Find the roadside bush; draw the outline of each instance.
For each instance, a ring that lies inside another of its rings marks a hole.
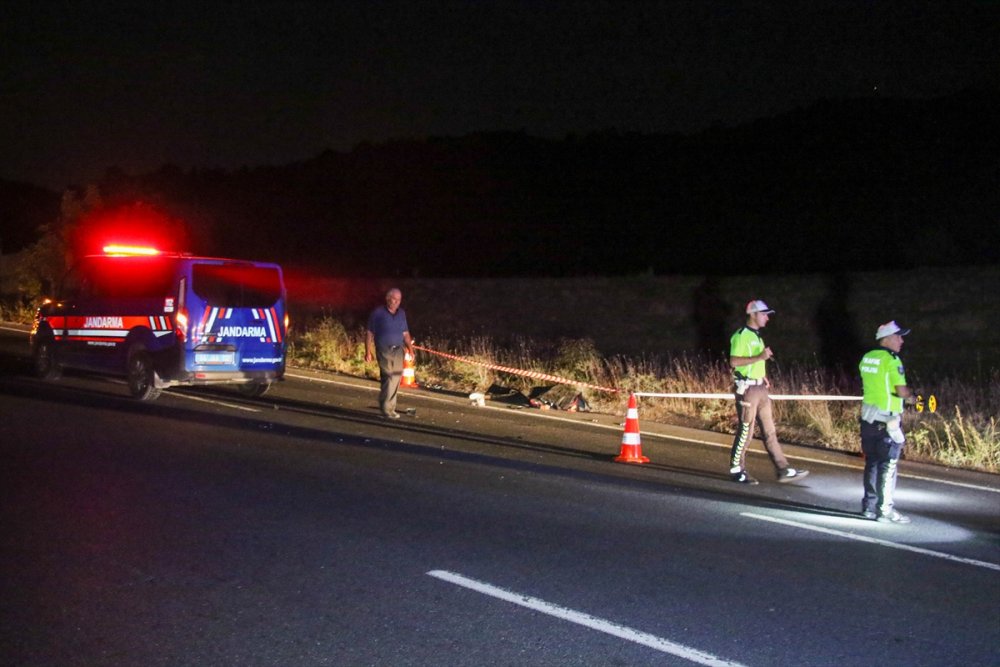
[[[593,341],[588,339],[577,340],[564,338],[560,342],[553,364],[553,374],[572,380],[594,384],[605,374],[603,361]]]
[[[496,373],[482,364],[497,364],[496,355],[492,353],[489,338],[477,337],[457,344],[447,340],[430,338],[423,341],[421,345],[429,349],[445,351],[469,360],[469,363],[461,363],[436,355],[423,353],[418,356],[417,380],[420,384],[436,386],[465,393],[470,393],[476,391],[483,392],[496,381]]]
[[[289,357],[292,363],[306,367],[336,371],[350,374],[363,375],[370,374],[364,359],[364,333],[360,331],[348,332],[338,320],[327,316],[316,321],[306,330],[291,337]]]
[[[37,300],[26,299],[15,297],[0,299],[0,321],[4,321],[22,324],[32,324],[38,305]]]

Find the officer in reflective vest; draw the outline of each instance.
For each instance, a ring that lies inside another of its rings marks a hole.
[[[900,425],[904,402],[912,401],[913,393],[907,385],[904,367],[899,355],[905,337],[910,331],[901,327],[893,320],[879,326],[875,336],[879,346],[865,353],[858,366],[863,386],[863,395],[860,419],[861,447],[865,457],[862,515],[868,519],[903,524],[911,520],[894,509],[893,497],[897,476],[897,464],[906,440]]]
[[[773,356],[771,349],[766,346],[760,332],[766,325],[773,311],[761,300],[752,300],[746,306],[746,324],[734,333],[730,341],[730,366],[733,367],[737,418],[737,431],[731,452],[730,477],[732,481],[745,484],[758,484],[757,480],[749,475],[745,468],[746,448],[753,434],[755,422],[760,421],[765,448],[775,468],[779,482],[787,482],[807,475],[808,471],[789,467],[777,438],[768,391],[770,384],[766,374],[766,361]]]

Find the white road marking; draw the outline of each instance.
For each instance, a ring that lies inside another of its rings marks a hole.
[[[732,662],[692,648],[687,647],[653,635],[623,626],[580,612],[558,606],[540,599],[512,592],[450,572],[441,570],[434,570],[425,573],[433,577],[521,606],[630,641],[703,665],[718,667],[743,667],[740,663]]]
[[[1000,493],[1000,488],[928,477],[899,471],[898,477],[965,488],[980,491]],[[856,470],[860,472],[864,469],[862,464],[842,463],[819,458],[800,456],[790,456],[789,458],[798,461],[803,461],[831,467],[836,467]],[[732,449],[730,444],[717,443],[705,440],[652,432],[644,432],[641,434],[668,439],[673,439],[696,444],[704,444],[728,450]],[[764,452],[752,451],[748,453],[764,455]]]
[[[251,412],[260,412],[260,409],[229,403],[223,401],[196,396],[189,394],[167,391],[164,395],[183,398],[195,401],[208,403],[230,408]],[[114,384],[127,384],[127,382],[118,378],[106,378],[106,380]]]
[[[939,479],[906,473],[898,472],[898,477],[936,483],[944,484],[971,489],[979,491],[984,491],[996,493],[1000,493],[1000,488],[995,488],[972,484]]]
[[[992,563],[953,555],[871,537],[819,526],[811,525],[794,521],[747,512],[742,512],[741,516],[757,519],[823,533],[854,540],[931,556],[969,565],[1000,571],[1000,564]]]
[[[205,398],[177,392],[169,392],[170,397],[171,396],[179,397],[191,400],[213,404],[244,411],[253,412],[260,412],[260,409],[234,404],[212,399]]]

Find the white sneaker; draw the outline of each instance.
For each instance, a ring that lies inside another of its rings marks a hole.
[[[893,510],[886,514],[879,515],[877,520],[880,522],[889,522],[899,524],[906,524],[910,523],[911,519],[895,510]]]

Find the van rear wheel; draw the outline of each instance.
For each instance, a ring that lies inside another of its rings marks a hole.
[[[238,389],[242,395],[251,398],[262,396],[270,389],[272,383],[268,380],[252,380],[252,381],[238,385]]]
[[[33,355],[33,368],[35,376],[43,380],[49,381],[56,380],[61,376],[61,369],[57,359],[54,341],[50,338],[45,337],[37,340],[34,346]]]
[[[133,397],[141,401],[152,401],[159,397],[162,390],[156,386],[156,373],[151,358],[147,352],[140,350],[130,354],[127,371],[127,379],[130,392]]]

